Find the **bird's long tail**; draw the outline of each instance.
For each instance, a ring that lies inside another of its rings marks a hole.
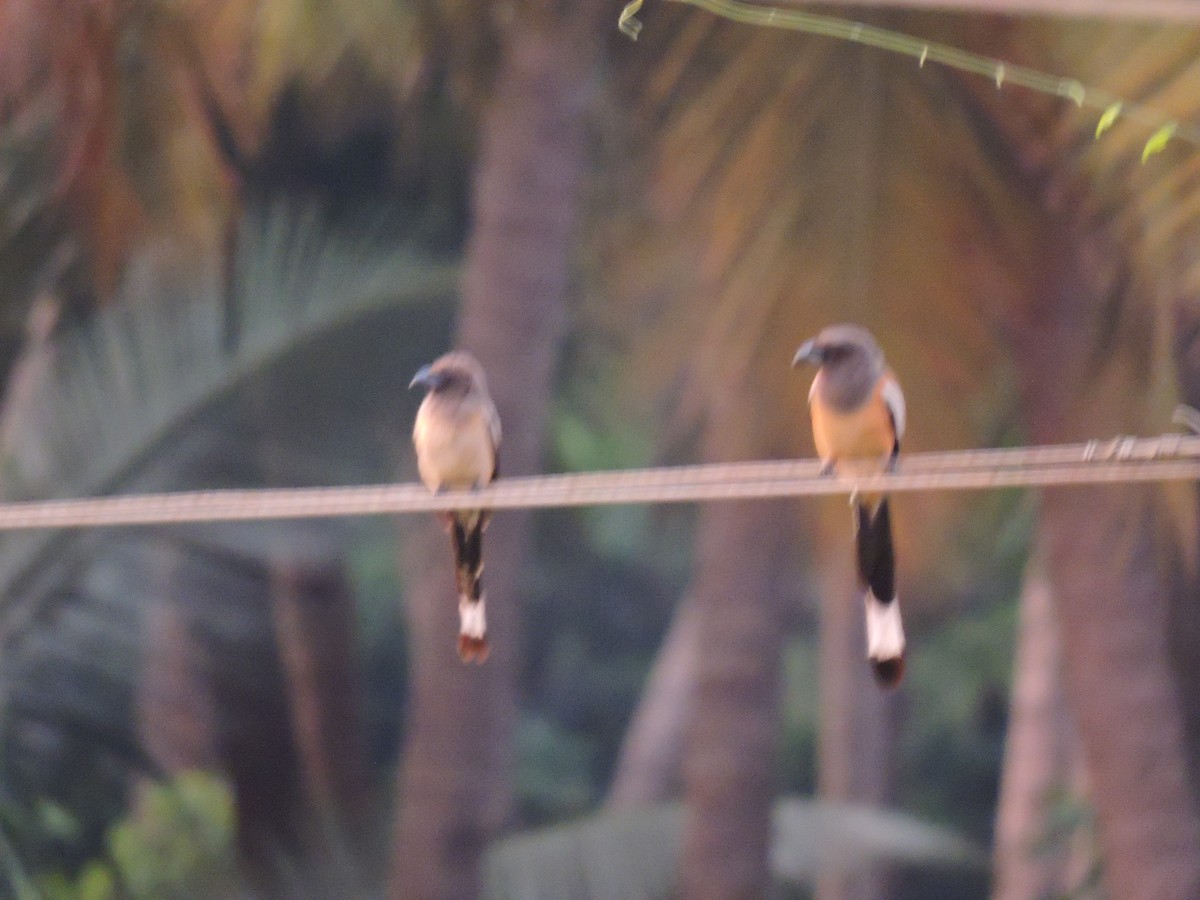
[[[882,498],[873,510],[869,505],[857,505],[856,538],[858,573],[865,590],[867,645],[867,654],[878,683],[888,687],[896,686],[903,677],[905,662],[905,642],[899,603],[895,588],[895,563],[887,498]]]
[[[456,514],[452,519],[450,530],[454,556],[457,588],[459,596],[460,628],[458,647],[460,658],[465,662],[483,663],[488,658],[489,650],[486,633],[485,602],[481,578],[483,570],[482,539],[486,518],[482,513]]]

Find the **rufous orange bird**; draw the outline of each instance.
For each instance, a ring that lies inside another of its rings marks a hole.
[[[827,327],[797,350],[792,365],[808,362],[819,367],[809,393],[813,435],[823,472],[851,476],[864,476],[889,471],[895,466],[905,428],[905,400],[897,379],[886,364],[878,343],[866,329],[848,323]],[[905,661],[905,640],[895,581],[895,562],[887,495],[858,493],[854,496],[857,572],[865,592],[867,655],[877,679],[883,686],[895,686],[902,679]]]
[[[498,474],[498,453],[501,437],[500,419],[489,395],[483,370],[476,358],[462,351],[449,352],[416,373],[409,387],[422,386],[428,391],[416,414],[413,437],[421,480],[432,491],[477,489],[490,483]],[[451,539],[459,598],[460,628],[458,650],[463,662],[485,662],[489,652],[486,631],[485,601],[481,578],[483,570],[482,539],[489,517],[487,510],[458,510],[443,514],[443,521]]]

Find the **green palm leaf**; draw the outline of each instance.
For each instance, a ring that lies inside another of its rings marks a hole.
[[[180,449],[208,412],[284,358],[370,314],[397,304],[447,297],[453,290],[457,271],[452,264],[424,259],[411,250],[389,244],[387,233],[347,235],[331,231],[316,211],[278,207],[250,216],[240,235],[231,308],[226,308],[216,273],[187,282],[134,267],[121,302],[46,350],[54,356],[50,368],[21,409],[19,418],[5,422],[9,441],[0,479],[0,493],[6,500],[117,494],[136,486],[164,455]],[[0,545],[0,641],[11,635],[33,614],[39,594],[25,589],[44,576],[43,567],[59,563],[74,534],[61,531],[8,534]],[[231,344],[228,335],[230,318],[237,332]]]
[[[297,404],[287,392],[304,379],[333,382],[339,369],[363,364],[353,338],[394,309],[415,329],[424,319],[446,317],[436,306],[453,298],[456,266],[429,258],[396,243],[386,221],[373,230],[351,231],[331,225],[313,207],[277,206],[249,213],[239,236],[229,302],[217,276],[183,272],[145,261],[132,267],[118,303],[41,350],[40,373],[4,424],[5,451],[0,492],[5,499],[79,496],[148,490],[261,484],[268,464],[271,477],[299,478],[287,442],[303,441],[306,463],[322,435],[321,400]],[[75,850],[87,850],[122,801],[129,772],[147,765],[133,725],[139,669],[146,664],[143,613],[166,597],[185,612],[205,652],[222,654],[208,675],[236,688],[226,719],[278,708],[281,685],[267,596],[270,564],[298,558],[328,559],[336,552],[328,530],[285,525],[180,529],[52,530],[6,534],[0,541],[0,760],[13,803],[26,804],[50,796],[82,823]],[[380,387],[404,382],[383,377],[354,408],[364,419],[337,418],[337,430],[353,432],[338,448],[367,442],[384,424],[380,412],[392,397]],[[380,357],[374,369],[410,371],[425,335],[411,348]],[[14,837],[22,852],[45,851],[48,843],[33,835]],[[333,447],[316,460],[314,478],[328,478]],[[368,392],[371,386],[354,383],[344,391]]]

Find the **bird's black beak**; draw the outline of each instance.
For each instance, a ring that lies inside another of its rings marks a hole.
[[[815,340],[808,340],[798,348],[791,365],[794,367],[806,362],[818,366],[822,365],[823,359],[823,353],[821,348],[816,344]]]
[[[430,365],[425,365],[417,371],[410,382],[409,389],[418,386],[428,389],[434,387],[435,378]]]

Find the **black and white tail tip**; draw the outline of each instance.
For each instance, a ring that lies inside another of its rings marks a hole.
[[[895,687],[903,678],[905,642],[899,603],[895,588],[895,563],[888,502],[885,498],[873,509],[865,505],[858,505],[856,519],[856,544],[859,575],[866,597],[867,656],[878,682],[884,687]]]
[[[482,537],[487,517],[478,513],[453,517],[450,530],[455,561],[456,579],[459,597],[460,627],[458,642],[459,657],[465,662],[483,663],[488,657],[489,649],[486,637],[485,603],[482,585],[483,562],[482,555]]]
[[[465,596],[460,597],[459,607],[460,619],[460,631],[458,641],[458,653],[463,662],[483,663],[489,655],[489,648],[486,636],[485,598],[481,595],[476,601]]]
[[[869,589],[866,596],[867,655],[876,679],[882,686],[891,687],[897,686],[903,677],[905,666],[905,642],[898,597],[886,603],[877,599]]]

